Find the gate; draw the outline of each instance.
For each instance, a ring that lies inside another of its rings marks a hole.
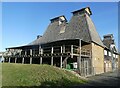
[[[88,76],[92,74],[91,63],[91,59],[89,58],[81,58],[81,76]]]

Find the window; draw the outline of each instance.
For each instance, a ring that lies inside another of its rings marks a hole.
[[[109,52],[109,56],[111,56],[111,52]]]
[[[104,55],[107,55],[107,50],[104,50]]]
[[[114,59],[115,58],[115,54],[113,54]]]

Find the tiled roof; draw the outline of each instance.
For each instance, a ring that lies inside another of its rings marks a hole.
[[[64,22],[63,23],[59,25],[59,21],[54,22],[49,24],[49,25],[46,31],[43,35],[43,36],[37,39],[31,43],[30,42],[30,46],[31,44],[33,45],[45,43],[56,41],[60,40],[73,39],[82,39],[84,41],[89,42],[93,42],[101,46],[104,46],[98,33],[97,32],[95,27],[89,15],[85,13],[83,14],[84,13],[77,15],[73,15],[69,22],[68,23]]]

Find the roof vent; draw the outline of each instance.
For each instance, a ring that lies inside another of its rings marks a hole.
[[[67,22],[67,20],[64,15],[60,16],[54,18],[50,20],[52,22],[50,23],[57,22],[61,22],[59,23],[66,22]]]
[[[112,39],[113,38],[113,34],[108,34],[103,36],[105,40],[106,39]]]
[[[93,14],[92,13],[89,7],[85,7],[87,8],[82,8],[82,9],[71,12],[74,14],[72,15],[76,15],[85,14],[85,13],[89,15],[89,16]]]

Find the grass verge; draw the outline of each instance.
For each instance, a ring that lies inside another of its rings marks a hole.
[[[2,84],[3,88],[7,86],[18,87],[26,87],[24,88],[29,87],[39,86],[37,87],[44,86],[65,86],[63,87],[67,86],[80,85],[81,83],[81,85],[86,83],[86,81],[77,77],[73,74],[70,72],[53,66],[47,65],[43,65],[31,64],[33,65],[27,64],[15,64],[3,63],[2,66]]]

